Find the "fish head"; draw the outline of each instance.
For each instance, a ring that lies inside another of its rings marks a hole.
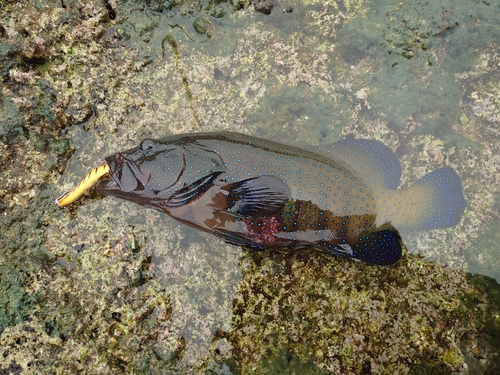
[[[99,194],[115,196],[144,204],[154,205],[154,202],[165,201],[179,192],[200,180],[203,180],[215,173],[220,174],[225,168],[222,160],[215,151],[205,150],[200,144],[180,142],[174,138],[163,140],[145,139],[138,147],[111,155],[105,159],[109,167],[109,177],[99,182],[96,189]]]

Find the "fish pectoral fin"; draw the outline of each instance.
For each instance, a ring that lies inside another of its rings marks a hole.
[[[227,191],[227,200],[226,211],[237,216],[257,218],[260,217],[268,217],[282,210],[291,197],[291,191],[287,184],[280,179],[274,176],[260,176],[239,181],[222,187],[221,189]]]
[[[205,193],[213,186],[216,179],[221,172],[214,172],[214,173],[207,175],[185,187],[172,194],[169,198],[162,201],[161,206],[167,208],[171,208],[180,207],[189,203],[201,197]]]
[[[360,236],[357,242],[351,244],[349,257],[359,260],[369,264],[378,265],[392,265],[399,261],[402,255],[402,248],[401,239],[398,233],[393,230],[381,230],[374,232],[366,232],[361,235]],[[344,251],[342,255],[346,255],[346,248]]]

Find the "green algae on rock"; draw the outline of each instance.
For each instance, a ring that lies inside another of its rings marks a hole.
[[[422,366],[429,368],[428,373],[446,373],[453,368],[458,371],[465,361],[464,353],[472,350],[470,339],[476,330],[484,324],[484,318],[462,301],[463,295],[475,296],[476,306],[482,306],[488,299],[466,281],[465,274],[458,275],[455,271],[441,265],[425,263],[415,257],[406,258],[392,270],[370,268],[347,262],[324,262],[321,255],[296,253],[292,255],[265,253],[248,253],[248,259],[244,259],[244,278],[235,302],[234,331],[224,336],[235,346],[233,352],[243,373],[264,371],[269,362],[278,361],[280,355],[267,348],[285,348],[294,343],[288,358],[298,357],[303,363],[312,360],[326,372],[360,373],[368,370],[375,374],[399,371],[406,373],[418,373]],[[429,361],[429,353],[440,353],[441,359]],[[460,335],[450,336],[451,330],[460,326]],[[470,359],[471,366],[480,366],[479,361]],[[486,351],[494,350],[488,356],[496,352],[492,344]],[[394,355],[400,358],[395,362],[391,361]],[[247,355],[250,348],[254,355]],[[351,278],[358,281],[353,285]],[[263,346],[262,341],[271,343]]]
[[[25,120],[18,108],[12,101],[8,99],[4,99],[1,104],[0,111],[0,137],[3,143],[8,144],[13,143],[24,136],[25,128]]]

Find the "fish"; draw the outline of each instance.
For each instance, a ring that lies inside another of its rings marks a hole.
[[[230,132],[205,132],[169,136],[159,139],[145,139],[135,148],[113,154],[105,158],[109,171],[96,183],[97,194],[116,197],[158,210],[187,225],[218,236],[228,243],[254,250],[263,250],[277,248],[310,248],[374,265],[388,266],[397,263],[402,256],[403,247],[400,231],[425,230],[452,227],[459,223],[466,207],[461,180],[453,168],[447,166],[437,169],[421,178],[406,189],[398,189],[401,173],[401,164],[392,151],[379,141],[349,137],[327,146],[313,147],[296,147],[256,137]]]

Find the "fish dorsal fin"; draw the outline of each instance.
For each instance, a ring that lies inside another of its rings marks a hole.
[[[401,174],[401,166],[399,161],[392,151],[386,146],[380,142],[374,140],[349,138],[339,141],[331,145],[320,146],[309,149],[312,151],[333,159],[342,166],[361,179],[368,185],[385,187],[395,190],[399,185]]]

